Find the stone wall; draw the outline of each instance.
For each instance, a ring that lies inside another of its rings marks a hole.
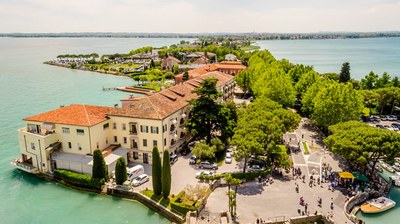
[[[120,189],[112,189],[108,188],[107,194],[116,196],[124,198],[133,199],[138,201],[143,204],[162,215],[166,218],[172,222],[177,223],[184,223],[185,219],[185,217],[178,216],[178,215],[172,212],[156,202],[137,192],[128,191]]]

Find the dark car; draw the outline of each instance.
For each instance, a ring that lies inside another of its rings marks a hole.
[[[214,170],[218,169],[218,167],[216,163],[214,163],[207,161],[202,161],[199,166],[200,168],[205,169],[214,169]]]
[[[194,155],[190,157],[189,162],[190,165],[196,164],[196,161],[197,159],[195,155]]]
[[[176,154],[172,154],[170,157],[170,163],[173,164],[178,160],[178,156]]]
[[[382,128],[382,129],[386,128],[382,125],[378,124],[375,126],[378,128]]]

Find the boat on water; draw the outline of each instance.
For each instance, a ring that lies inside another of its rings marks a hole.
[[[389,172],[394,173],[395,171],[393,168],[393,167],[386,163],[382,161],[381,160],[380,165]]]
[[[394,160],[398,163],[400,163],[400,157],[395,157]]]
[[[389,177],[393,184],[396,186],[400,187],[400,176],[391,176]]]
[[[400,166],[396,164],[394,165],[392,165],[392,167],[396,172],[400,172]]]
[[[372,199],[364,203],[360,206],[361,211],[365,213],[379,213],[387,210],[394,207],[396,204],[396,202],[388,198],[384,197],[378,197],[380,198]]]

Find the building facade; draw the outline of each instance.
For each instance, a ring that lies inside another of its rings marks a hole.
[[[185,123],[190,116],[190,106],[188,101],[197,97],[192,91],[199,86],[204,79],[212,77],[218,79],[217,88],[224,94],[219,101],[226,101],[233,96],[234,85],[233,76],[215,71],[206,73],[196,78],[153,94],[149,96],[137,97],[132,96],[121,100],[122,107],[106,107],[74,104],[30,117],[24,119],[26,126],[18,130],[18,135],[21,157],[13,161],[13,165],[22,170],[33,173],[40,172],[51,172],[56,168],[67,169],[77,172],[91,174],[92,154],[95,149],[101,149],[110,173],[114,170],[116,161],[121,156],[132,162],[151,163],[151,155],[153,147],[157,146],[161,153],[166,149],[171,153],[176,153],[192,138],[185,128]]]

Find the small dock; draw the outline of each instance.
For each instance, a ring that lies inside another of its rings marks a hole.
[[[104,91],[108,91],[117,90],[117,87],[102,87],[103,92]]]

